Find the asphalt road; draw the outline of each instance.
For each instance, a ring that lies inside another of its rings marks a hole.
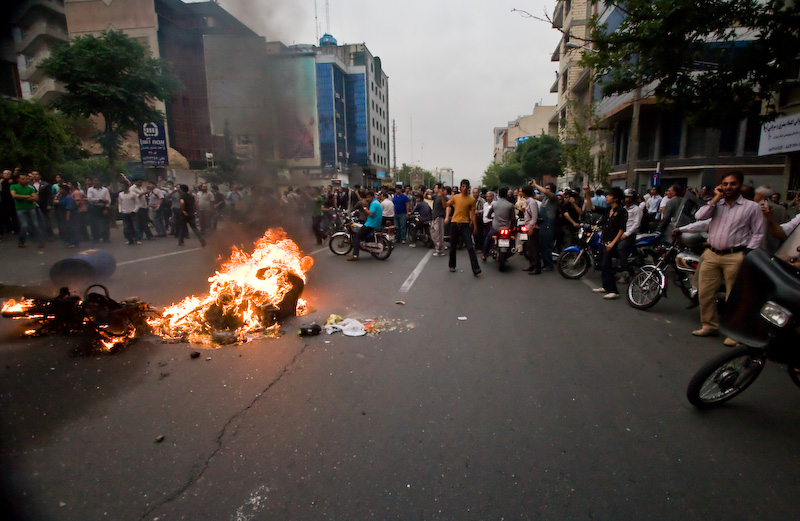
[[[310,242],[303,245],[315,260],[305,292],[312,314],[286,322],[283,337],[204,351],[199,359],[188,358],[194,347],[141,340],[116,356],[71,357],[77,338],[20,339],[21,323],[0,322],[0,399],[3,470],[6,496],[20,518],[55,520],[144,520],[451,519],[456,520],[795,519],[796,513],[800,394],[778,365],[770,364],[749,391],[717,410],[700,414],[683,397],[688,380],[704,361],[725,349],[720,339],[696,339],[689,334],[697,325],[697,310],[687,311],[677,291],[649,312],[634,311],[624,300],[608,302],[589,290],[600,280],[596,272],[581,281],[567,281],[555,273],[527,276],[521,256],[510,259],[512,270],[502,274],[489,262],[478,280],[470,272],[466,252],[459,252],[459,272],[448,273],[446,258],[431,257],[428,249],[399,246],[387,261],[346,262]],[[204,250],[190,240],[182,254],[171,238],[138,245],[110,244],[120,266],[108,284],[113,297],[137,296],[161,306],[206,289],[206,279],[232,243],[246,240],[244,234],[221,230]],[[8,284],[34,284],[46,280],[50,264],[71,252],[50,245],[43,253],[0,243],[1,280]],[[358,319],[377,319],[382,331],[379,335],[353,338],[340,335],[296,336],[298,324],[324,320],[331,313]]]

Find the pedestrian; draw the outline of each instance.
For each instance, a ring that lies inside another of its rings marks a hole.
[[[25,172],[18,175],[17,183],[10,185],[9,190],[14,203],[18,222],[19,222],[18,241],[18,246],[24,249],[26,237],[30,236],[38,241],[40,249],[44,247],[44,238],[43,234],[39,228],[38,222],[39,222],[36,210],[36,203],[38,200],[38,192],[29,183],[29,177]]]
[[[123,223],[123,232],[129,246],[134,244],[141,245],[141,231],[139,228],[139,223],[137,214],[138,204],[138,195],[131,190],[131,186],[127,181],[123,179],[122,183],[123,189],[118,195],[118,211]]]
[[[205,183],[201,183],[199,187],[196,199],[197,201],[197,209],[200,231],[203,235],[207,235],[212,229],[214,206],[215,201],[213,193],[208,191],[208,185]]]
[[[450,245],[449,268],[450,272],[456,272],[456,256],[458,243],[462,240],[468,251],[471,265],[474,276],[479,276],[481,272],[474,246],[472,236],[472,231],[475,226],[475,200],[470,194],[470,182],[466,179],[462,179],[460,186],[460,192],[449,199],[445,204],[445,208],[452,208],[452,212],[449,225]]]
[[[473,231],[473,235],[474,243],[479,246],[484,244],[485,231],[483,225],[483,220],[482,218],[486,201],[482,195],[480,189],[476,187],[472,189],[472,196],[476,201],[476,210],[475,228]]]
[[[78,227],[79,222],[78,207],[70,192],[70,188],[66,183],[59,186],[59,203],[61,210],[61,218],[63,222],[62,228],[64,232],[62,239],[68,248],[74,248],[78,246],[80,238]]]
[[[74,223],[77,227],[79,236],[81,240],[87,241],[91,240],[88,228],[88,205],[86,193],[77,183],[67,182],[70,187],[70,194],[74,200],[78,208],[77,214],[77,218]]]
[[[541,273],[541,267],[538,216],[539,216],[539,205],[534,196],[533,186],[528,185],[522,186],[522,191],[526,199],[526,205],[524,210],[523,223],[524,228],[528,236],[525,246],[528,255],[529,267],[522,269],[532,275],[536,275]]]
[[[196,202],[193,195],[189,191],[188,185],[180,184],[180,216],[181,222],[178,228],[179,232],[178,239],[178,246],[184,246],[184,240],[188,235],[188,227],[190,227],[199,240],[202,247],[206,247],[206,243],[195,222]]]
[[[727,298],[735,281],[745,255],[748,251],[758,248],[763,238],[765,225],[760,205],[743,197],[742,190],[744,175],[739,171],[732,171],[723,178],[721,183],[716,187],[714,197],[694,214],[698,221],[710,219],[708,230],[708,242],[711,247],[702,254],[702,263],[697,274],[699,278],[698,282],[701,323],[701,328],[691,333],[696,336],[715,336],[719,334],[719,323],[716,300],[716,296],[723,281],[725,282]],[[734,346],[737,342],[727,337],[724,345]]]
[[[402,187],[397,186],[395,190],[396,193],[392,199],[394,206],[394,222],[401,244],[405,244],[407,236],[407,218],[409,209],[410,201],[409,197],[404,193]]]
[[[434,187],[433,205],[432,212],[431,236],[434,244],[434,251],[433,256],[445,256],[444,234],[446,211],[444,205],[446,201],[442,183],[436,183]]]
[[[153,181],[148,181],[148,192],[146,196],[147,201],[148,215],[149,220],[153,223],[156,237],[166,237],[166,230],[162,207],[164,207],[165,195],[162,189]]]
[[[617,249],[621,238],[624,234],[628,218],[627,213],[622,204],[624,194],[620,188],[614,186],[606,195],[606,201],[608,212],[604,214],[599,223],[601,230],[601,273],[602,287],[592,289],[596,293],[604,293],[604,299],[611,300],[620,298],[614,275],[613,257],[617,254]],[[594,210],[594,203],[590,202],[590,209]]]
[[[350,261],[359,261],[360,243],[382,226],[382,208],[380,203],[374,197],[374,191],[366,191],[366,195],[363,200],[367,218],[364,224],[353,237],[352,243],[353,249],[353,255],[346,260]]]
[[[549,182],[545,186],[539,185],[536,181],[532,181],[534,188],[540,192],[539,203],[539,218],[540,216],[539,229],[540,249],[543,266],[542,271],[553,271],[554,267],[553,256],[553,249],[555,238],[555,233],[557,224],[558,206],[558,199],[556,193],[556,187],[555,183]]]
[[[87,197],[88,213],[92,243],[102,242],[106,243],[110,242],[109,217],[109,209],[111,202],[111,196],[108,188],[104,187],[101,181],[97,176],[92,179],[92,186],[88,188],[86,193]]]
[[[325,201],[319,187],[311,187],[310,186],[306,196],[310,198],[311,220],[311,224],[312,232],[316,239],[316,244],[322,244],[325,236],[322,230],[323,209],[323,205]]]
[[[53,232],[51,222],[51,213],[53,197],[52,188],[50,184],[42,178],[38,171],[32,171],[30,175],[31,184],[37,191],[39,198],[37,202],[37,212],[39,220],[39,227],[43,232],[45,237],[52,238]]]

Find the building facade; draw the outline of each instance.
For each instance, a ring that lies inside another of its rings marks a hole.
[[[506,127],[497,127],[493,130],[494,140],[494,162],[501,163],[507,155],[516,150],[517,146],[531,137],[550,133],[550,123],[556,112],[557,106],[544,106],[537,103],[531,115],[523,116],[509,122]]]

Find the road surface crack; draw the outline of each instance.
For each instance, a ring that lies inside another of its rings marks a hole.
[[[222,427],[214,442],[215,448],[209,455],[204,462],[202,468],[195,474],[189,477],[187,482],[161,501],[155,504],[146,510],[140,518],[140,521],[142,521],[149,517],[154,511],[178,498],[183,494],[201,478],[209,467],[211,462],[221,449],[223,440],[229,428],[235,421],[246,413],[272,388],[286,375],[291,371],[296,363],[303,354],[309,345],[305,344],[295,355],[289,363],[283,367],[281,371],[264,389],[257,393],[251,402],[243,408],[231,416]]]

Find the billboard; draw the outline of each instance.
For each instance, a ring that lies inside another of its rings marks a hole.
[[[163,123],[146,122],[142,124],[139,129],[139,142],[142,167],[164,167],[169,165],[168,158],[166,135]]]
[[[800,114],[793,114],[762,124],[758,156],[760,156],[800,151]]]

